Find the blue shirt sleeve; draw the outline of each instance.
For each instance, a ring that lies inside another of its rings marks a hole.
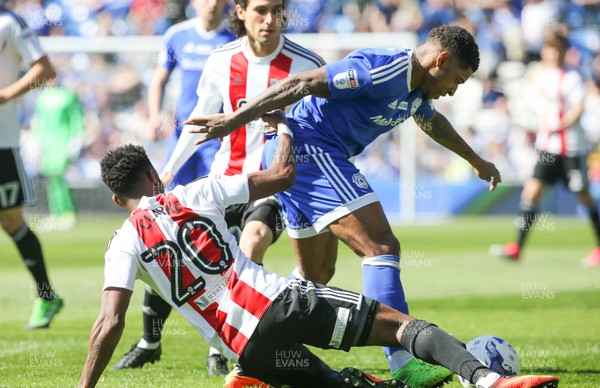
[[[177,49],[174,40],[174,34],[167,34],[164,39],[164,41],[159,54],[158,61],[158,65],[166,69],[167,71],[172,72],[177,65]]]
[[[331,63],[325,66],[329,88],[332,98],[336,99],[341,98],[351,98],[363,95],[371,90],[371,80],[368,65],[358,58],[347,58],[340,61]]]
[[[392,97],[409,91],[410,58],[406,50],[384,49],[366,49],[355,51],[343,60],[329,64],[326,67],[329,88],[332,98],[350,98],[360,96],[376,98]]]

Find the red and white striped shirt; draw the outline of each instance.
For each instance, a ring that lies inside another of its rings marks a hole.
[[[565,114],[573,109],[574,104],[584,104],[585,92],[585,87],[581,77],[577,71],[550,67],[542,70],[539,74],[537,80],[537,85],[539,96],[536,102],[539,120],[539,127],[536,139],[536,149],[557,155],[570,156],[576,156],[585,155],[588,151],[584,131],[579,122],[570,127],[560,131],[553,131],[561,122]]]
[[[230,113],[238,109],[245,103],[270,86],[292,74],[321,67],[325,64],[321,57],[286,38],[282,35],[279,45],[273,53],[262,57],[255,56],[248,47],[247,37],[243,37],[220,48],[213,51],[206,62],[197,92],[199,98],[196,106],[190,115],[190,119],[219,113],[222,107],[224,113]],[[264,122],[258,118],[225,137],[211,167],[211,174],[220,174],[229,175],[254,172],[261,169],[261,157],[265,140],[264,131]],[[198,134],[190,134],[185,126],[182,134],[170,159],[163,170],[176,173],[195,150],[195,141],[204,135]]]
[[[239,248],[233,235],[229,233],[223,214],[226,207],[232,204],[248,202],[249,196],[247,176],[243,175],[212,177],[197,180],[186,186],[178,186],[168,194],[161,194],[154,197],[143,197],[137,207],[110,241],[105,256],[105,279],[104,288],[113,287],[133,290],[135,279],[140,279],[147,283],[186,318],[203,336],[211,346],[219,348],[227,358],[237,361],[262,317],[276,296],[287,286],[288,279],[269,273],[246,257]]]

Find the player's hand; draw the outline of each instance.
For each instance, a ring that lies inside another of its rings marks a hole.
[[[285,114],[282,110],[274,110],[267,113],[260,118],[266,123],[264,134],[268,134],[276,132],[278,127],[278,124],[282,123],[287,125],[287,120]]]
[[[165,171],[163,171],[160,175],[160,179],[164,187],[165,187],[169,186],[172,182],[174,178],[174,176],[171,172]]]
[[[225,114],[221,113],[205,117],[187,119],[184,123],[186,125],[192,125],[197,127],[195,128],[190,128],[188,132],[195,133],[204,133],[207,135],[194,143],[195,145],[199,145],[209,140],[216,138],[221,139],[240,127],[240,126],[232,122],[231,118],[231,114]]]
[[[497,184],[501,182],[501,178],[500,173],[497,169],[494,164],[488,161],[481,159],[479,165],[474,167],[475,172],[479,178],[488,182],[492,181],[488,191],[494,191],[497,185]]]
[[[149,139],[154,142],[158,141],[160,138],[162,123],[160,117],[155,117],[157,118],[151,118],[150,121],[150,128]]]
[[[0,105],[2,105],[8,101],[9,101],[9,99],[6,95],[5,97],[4,89],[0,89]]]

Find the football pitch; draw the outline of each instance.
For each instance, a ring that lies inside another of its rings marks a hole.
[[[412,315],[435,323],[465,342],[479,335],[491,334],[505,338],[515,347],[520,358],[522,373],[553,374],[560,376],[560,387],[600,387],[600,268],[583,269],[578,262],[594,247],[594,239],[588,223],[584,219],[550,217],[541,219],[531,236],[521,264],[494,261],[488,254],[489,244],[506,242],[514,237],[513,218],[457,218],[435,224],[394,227],[394,231],[403,246],[402,277]],[[65,306],[48,330],[23,331],[31,310],[33,289],[31,280],[12,243],[4,233],[0,237],[0,387],[75,387],[86,357],[90,329],[98,313],[103,279],[103,253],[109,238],[126,216],[121,217],[82,216],[74,229],[67,232],[38,232],[44,248],[51,281],[65,301]],[[205,362],[207,346],[201,337],[174,311],[166,324],[162,360],[141,370],[105,371],[99,383],[100,387],[221,387],[223,378],[207,377]],[[354,349],[350,352],[314,350],[333,367],[354,366],[380,377],[388,377],[387,364],[379,347]],[[142,334],[141,305],[144,285],[136,281],[136,289],[126,320],[126,329],[109,366],[113,366]],[[361,273],[358,259],[344,246],[340,245],[336,274],[330,285],[361,291]],[[282,237],[267,253],[265,264],[267,269],[287,276],[295,265],[291,246],[286,236]],[[462,387],[455,376],[454,382],[446,387]]]

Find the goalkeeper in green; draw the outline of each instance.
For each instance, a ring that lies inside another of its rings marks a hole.
[[[32,128],[34,134],[41,144],[40,165],[40,172],[46,178],[48,203],[50,213],[55,220],[59,229],[66,230],[74,226],[75,220],[75,205],[70,190],[64,177],[64,173],[69,165],[79,153],[81,148],[84,125],[84,118],[79,99],[76,93],[63,87],[54,86],[45,88],[38,97],[36,103],[36,119]]]

